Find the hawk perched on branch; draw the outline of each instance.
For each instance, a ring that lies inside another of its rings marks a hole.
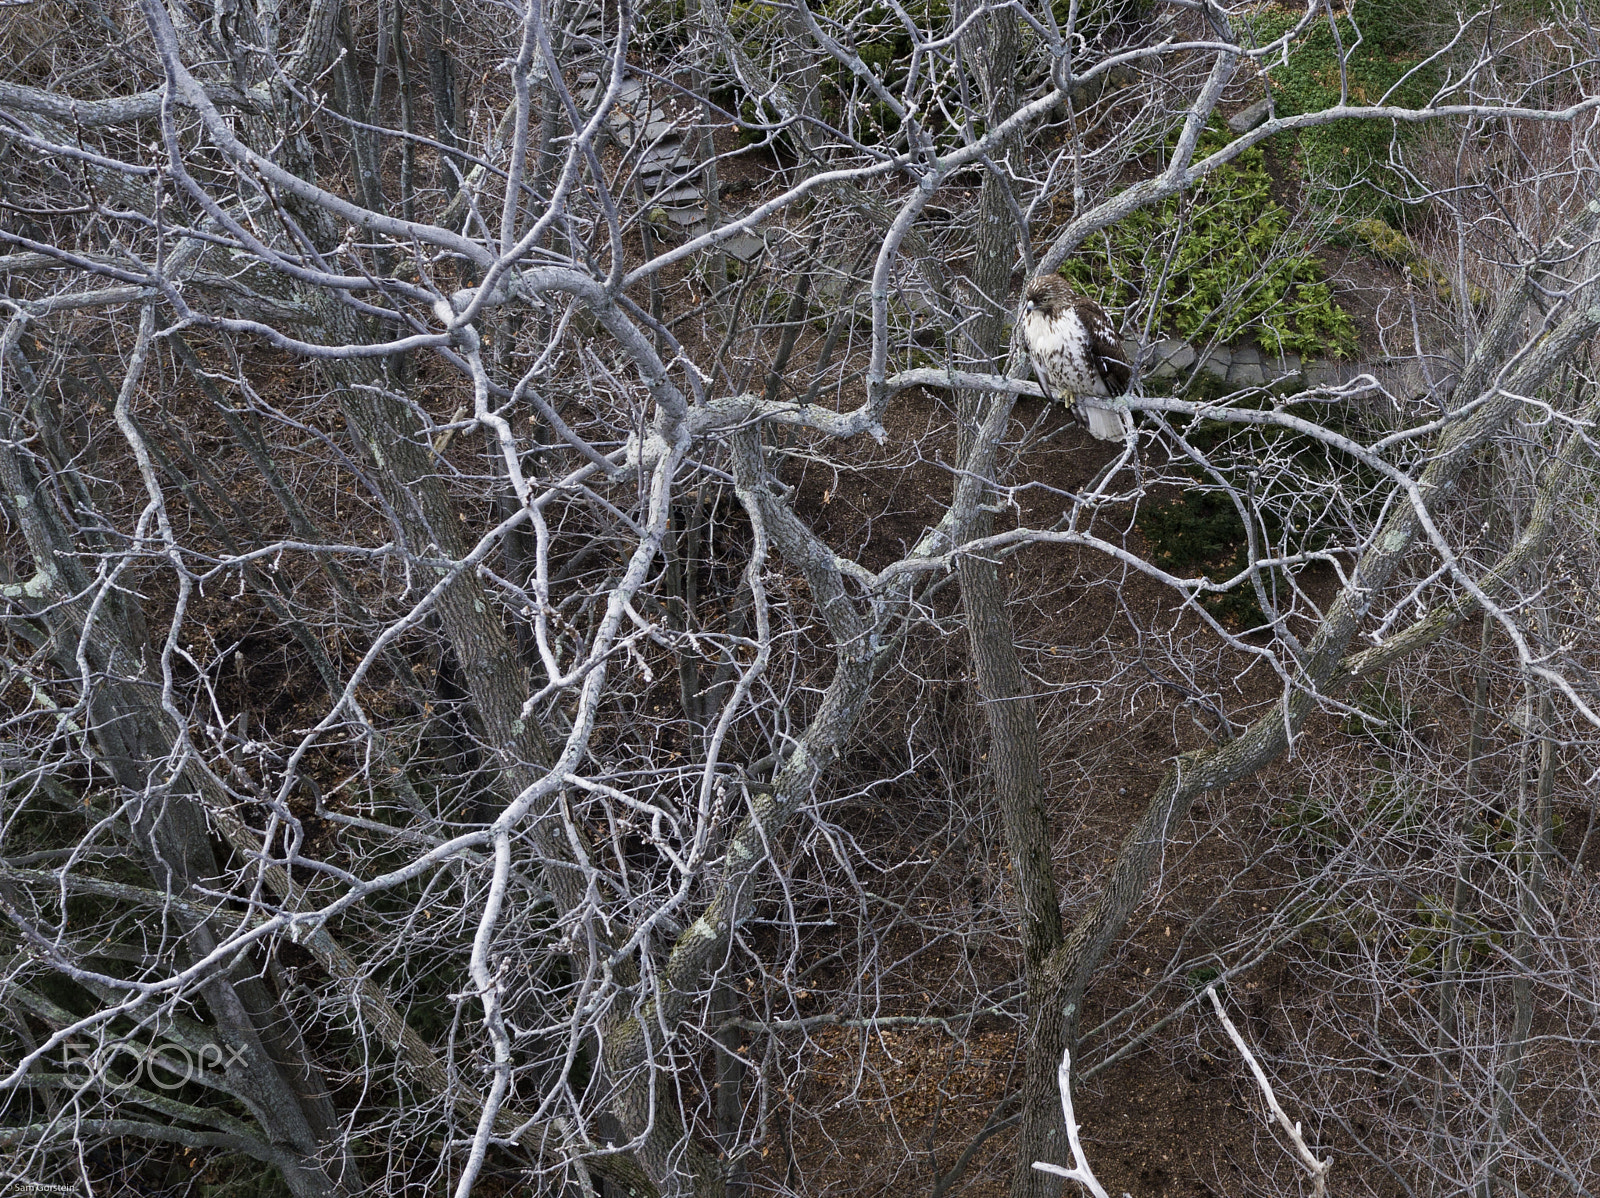
[[[1130,377],[1130,367],[1112,323],[1098,303],[1074,292],[1064,278],[1052,273],[1031,279],[1025,292],[1024,332],[1032,361],[1047,395],[1071,404],[1074,415],[1099,440],[1123,441],[1131,430],[1131,420],[1125,411],[1095,403],[1095,399],[1124,394]]]

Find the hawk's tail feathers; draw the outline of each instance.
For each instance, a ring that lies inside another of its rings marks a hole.
[[[1077,407],[1077,413],[1087,425],[1092,436],[1100,440],[1121,442],[1127,438],[1126,414],[1122,411],[1081,403]]]

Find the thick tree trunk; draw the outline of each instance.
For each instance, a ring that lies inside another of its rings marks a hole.
[[[1037,706],[1016,652],[1014,627],[1007,608],[1009,593],[995,559],[963,554],[957,566],[979,704],[989,733],[989,775],[1005,832],[1018,905],[1017,916],[1028,1010],[1020,1129],[1015,1143],[1011,1190],[1012,1198],[1045,1198],[1059,1183],[1029,1167],[1034,1159],[1052,1159],[1065,1150],[1056,1074],[1070,1023],[1049,1007],[1057,995],[1047,964],[1062,944],[1063,931],[1052,861],[1053,842],[1039,764]],[[1004,374],[1005,319],[1017,253],[1017,233],[1003,183],[992,168],[985,176],[980,194],[972,286],[979,311],[970,333],[981,370]],[[982,59],[991,126],[1014,112],[1013,75],[1018,51],[1015,24],[1002,14],[981,27],[987,36],[968,49]],[[998,409],[1009,414],[1014,398],[994,393],[961,393],[960,459],[983,478],[991,476],[995,466],[995,439],[981,444],[982,432]],[[960,539],[977,539],[992,533],[993,515],[980,507]]]
[[[418,23],[423,41],[433,108],[434,139],[452,150],[460,145],[455,56],[451,49],[454,24],[450,8],[451,0],[418,0],[420,19]],[[436,184],[448,197],[458,189],[457,167],[465,172],[466,164],[456,163],[445,156],[440,160]]]
[[[1051,1192],[1059,1183],[1029,1167],[1033,1160],[1056,1158],[1065,1148],[1055,1072],[1065,1046],[1069,1022],[1049,1006],[1056,997],[1048,962],[1062,944],[1062,925],[1052,864],[1053,839],[1039,770],[1037,708],[1015,653],[1013,628],[1006,606],[1008,595],[995,561],[969,556],[960,561],[960,580],[978,696],[989,733],[989,775],[1002,816],[1016,892],[1028,1015],[1022,1094],[1022,1121],[1016,1142],[1011,1191],[1013,1198],[1030,1198]]]

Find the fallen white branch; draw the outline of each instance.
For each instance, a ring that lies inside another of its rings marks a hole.
[[[1301,1164],[1309,1171],[1314,1183],[1313,1198],[1323,1198],[1326,1192],[1326,1177],[1333,1164],[1332,1155],[1320,1162],[1302,1138],[1300,1122],[1292,1123],[1278,1102],[1265,1074],[1251,1050],[1225,1012],[1213,986],[1208,986],[1206,991],[1223,1026],[1251,1069],[1273,1115],[1289,1136],[1299,1156]]]
[[[1068,1142],[1076,1167],[1069,1170],[1053,1164],[1037,1161],[1032,1164],[1033,1169],[1078,1182],[1097,1198],[1109,1198],[1108,1193],[1093,1174],[1081,1145],[1072,1105],[1070,1077],[1070,1050],[1064,1050],[1058,1073],[1058,1081]]]

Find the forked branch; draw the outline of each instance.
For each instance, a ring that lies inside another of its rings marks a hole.
[[[1301,1123],[1291,1122],[1279,1103],[1265,1074],[1253,1053],[1227,1015],[1213,986],[1208,986],[1206,992],[1224,1028],[1250,1068],[1273,1116],[1292,1141],[1301,1164],[1308,1172],[1313,1182],[1313,1198],[1323,1198],[1327,1191],[1327,1176],[1333,1165],[1332,1156],[1320,1161],[1304,1141]],[[1093,1173],[1081,1144],[1071,1096],[1070,1051],[1064,1051],[1058,1071],[1058,1080],[1067,1139],[1075,1165],[1070,1169],[1042,1161],[1034,1161],[1032,1167],[1036,1170],[1080,1183],[1096,1198],[1109,1198],[1108,1193]]]

